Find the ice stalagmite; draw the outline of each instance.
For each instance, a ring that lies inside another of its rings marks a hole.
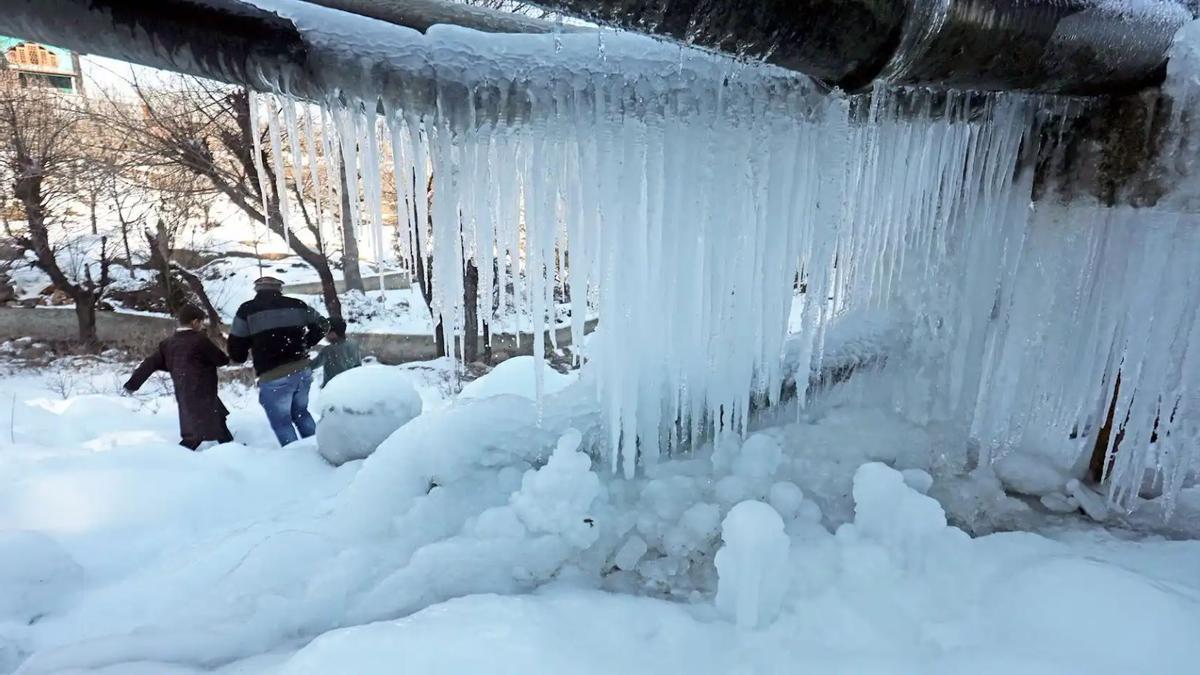
[[[542,359],[562,285],[570,292],[570,331],[578,349],[589,314],[599,316],[599,334],[585,352],[606,422],[608,463],[626,475],[699,439],[744,432],[753,406],[781,400],[788,374],[797,371],[802,404],[808,372],[821,370],[826,329],[843,315],[871,313],[899,317],[901,335],[864,393],[920,423],[937,423],[959,435],[963,467],[971,445],[985,463],[1023,445],[1072,461],[1087,453],[1110,406],[1125,434],[1109,448],[1110,501],[1128,507],[1143,488],[1177,491],[1193,472],[1200,412],[1200,335],[1194,330],[1200,218],[1193,213],[1032,199],[1037,148],[1079,107],[1054,99],[882,87],[857,98],[821,91],[799,76],[628,35],[488,36],[440,25],[422,34],[308,8],[292,14],[308,39],[332,44],[356,34],[356,52],[325,51],[317,67],[332,84],[324,114],[335,119],[354,225],[371,222],[376,259],[384,254],[380,185],[389,171],[396,185],[398,235],[413,255],[432,256],[433,313],[452,339],[479,328],[466,320],[515,309],[521,328],[533,328],[535,356]],[[464,307],[464,272],[472,264],[480,276],[479,308]],[[389,152],[380,153],[375,113],[385,111]],[[788,335],[788,313],[796,306],[795,334]]]

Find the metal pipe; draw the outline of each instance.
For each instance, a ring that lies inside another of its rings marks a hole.
[[[899,84],[932,85],[988,90],[1022,90],[1055,93],[1120,93],[1160,81],[1172,34],[1191,14],[1174,0],[1151,0],[1134,10],[1103,0],[537,0],[547,7],[622,27],[768,61],[853,92],[878,79]],[[302,96],[320,95],[310,60],[312,48],[290,20],[240,0],[0,0],[0,32],[151,66],[263,89],[285,81],[290,92]],[[315,4],[346,10],[422,30],[442,20],[490,31],[544,32],[561,28],[558,24],[436,0],[315,0]]]
[[[424,32],[433,25],[446,24],[462,26],[489,33],[536,33],[571,32],[582,30],[577,26],[534,18],[515,13],[465,4],[448,0],[307,0],[309,3],[364,16]]]
[[[1176,0],[1155,0],[1133,7],[1102,0],[536,0],[540,5],[614,26],[666,36],[694,44],[767,61],[854,92],[879,79],[897,84],[945,86],[983,90],[1015,90],[1078,94],[1118,93],[1161,82],[1167,50],[1175,32],[1193,14]]]
[[[293,22],[239,0],[156,0],[149,2],[134,0],[0,0],[0,33],[60,46],[82,53],[94,54],[170,71],[203,77],[262,90],[273,82],[288,80],[300,86],[309,81],[308,48]]]

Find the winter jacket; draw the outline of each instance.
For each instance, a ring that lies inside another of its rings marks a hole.
[[[230,359],[241,364],[251,355],[256,374],[264,381],[272,378],[262,376],[270,371],[294,364],[307,365],[308,351],[323,339],[329,328],[328,321],[305,303],[273,291],[259,291],[253,299],[242,304],[237,311],[231,329],[228,343]]]
[[[156,350],[141,363],[124,386],[129,391],[137,391],[155,371],[169,372],[174,388],[174,395],[179,407],[181,445],[194,450],[204,441],[230,442],[232,438],[225,421],[229,413],[219,398],[217,368],[230,363],[226,354],[203,333],[193,330],[180,330],[173,336],[161,342]]]
[[[312,364],[312,368],[324,367],[323,388],[333,378],[347,370],[360,366],[362,362],[362,355],[358,345],[349,340],[344,340],[327,345],[322,349]]]

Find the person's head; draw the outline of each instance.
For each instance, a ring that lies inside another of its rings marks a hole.
[[[283,286],[283,282],[277,278],[267,276],[258,278],[254,283],[254,289],[256,293],[282,293]]]
[[[193,305],[186,305],[177,312],[176,317],[180,327],[198,330],[202,328],[207,317],[203,310]]]
[[[330,329],[328,335],[329,342],[338,342],[346,339],[347,324],[342,318],[330,318]]]

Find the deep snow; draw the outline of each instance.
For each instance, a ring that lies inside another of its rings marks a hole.
[[[831,404],[801,418],[787,412],[738,447],[662,463],[634,481],[619,481],[580,452],[596,432],[594,414],[568,386],[538,408],[502,370],[496,396],[436,403],[391,437],[371,459],[333,468],[319,458],[311,441],[278,450],[249,390],[223,389],[238,442],[193,454],[176,447],[173,405],[163,390],[134,400],[111,394],[123,374],[103,361],[66,365],[82,383],[64,400],[58,370],[5,372],[0,393],[16,413],[0,445],[0,672],[197,673],[391,673],[556,673],[1069,673],[1190,672],[1200,655],[1200,542],[1141,537],[1029,512],[1026,522],[1043,530],[971,537],[950,525],[925,471],[936,438],[886,412]],[[721,525],[738,503],[740,511],[777,512],[788,551],[766,580],[779,607],[758,628],[738,627],[713,596],[734,579],[718,578],[712,555],[738,535]],[[986,494],[965,483],[951,486],[960,498]],[[439,384],[426,377],[420,394],[436,401]],[[969,510],[942,496],[957,521]],[[440,370],[407,367],[411,377]]]

